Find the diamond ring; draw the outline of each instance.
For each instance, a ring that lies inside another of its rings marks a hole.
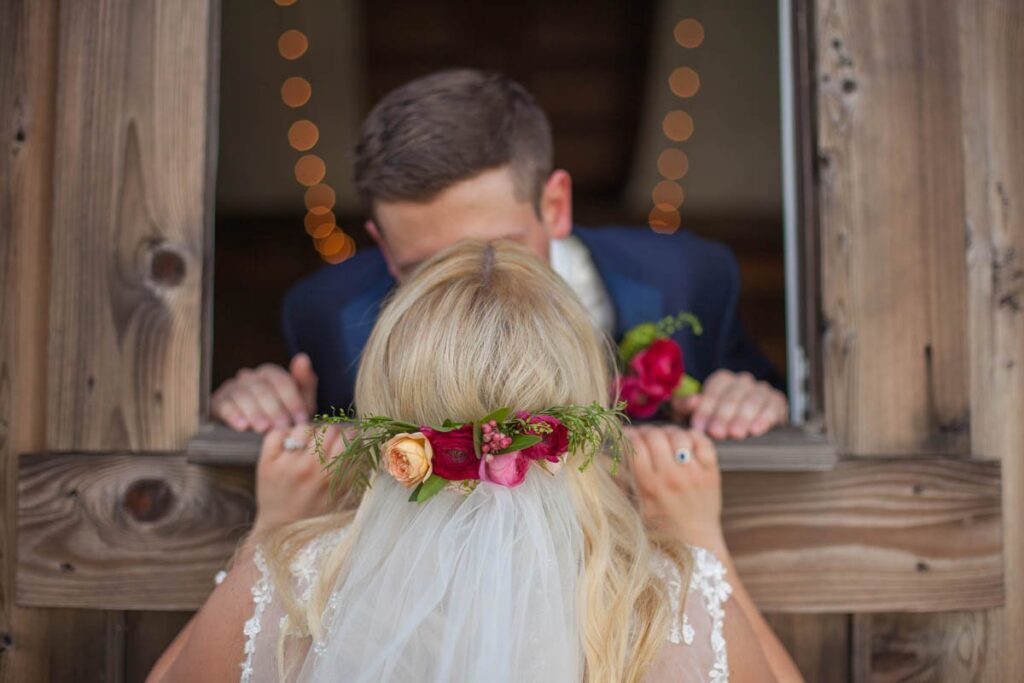
[[[679,448],[675,454],[676,461],[680,463],[685,463],[689,461],[692,457],[689,449],[685,448]]]
[[[305,448],[305,444],[302,440],[292,437],[287,437],[284,441],[283,446],[285,450],[293,451],[296,450],[301,450]]]

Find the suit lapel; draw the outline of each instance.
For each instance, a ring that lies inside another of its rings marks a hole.
[[[627,271],[627,263],[622,257],[620,243],[617,250],[600,237],[600,231],[586,228],[574,228],[573,232],[586,246],[610,297],[615,311],[615,325],[614,338],[617,343],[628,330],[640,323],[656,321],[664,316],[664,299],[661,291]]]

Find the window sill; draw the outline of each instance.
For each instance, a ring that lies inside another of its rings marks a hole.
[[[722,441],[717,444],[720,466],[723,471],[780,471],[791,472],[832,470],[837,462],[836,449],[826,436],[817,430],[794,426],[784,426],[761,436],[739,441]],[[189,442],[186,449],[187,462],[195,464],[229,466],[253,466],[257,460],[262,436],[251,432],[236,432],[218,423],[206,423]]]

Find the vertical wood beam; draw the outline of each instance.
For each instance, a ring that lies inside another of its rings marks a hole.
[[[903,2],[864,2],[860,0],[820,0],[816,1],[821,242],[823,257],[823,304],[827,330],[825,344],[826,402],[830,431],[843,453],[863,455],[964,454],[969,444],[963,204],[963,163],[960,133],[957,1],[951,0],[910,0]]]
[[[963,146],[966,163],[965,184],[965,220],[967,229],[968,317],[972,428],[972,453],[1002,461],[1004,548],[1006,595],[1001,633],[993,628],[992,636],[1003,638],[1004,666],[1000,680],[1024,680],[1024,602],[1024,385],[1024,90],[1019,69],[1024,62],[1024,3],[993,0],[960,3],[961,92],[964,109]]]

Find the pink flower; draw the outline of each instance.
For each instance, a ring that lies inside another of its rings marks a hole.
[[[551,430],[547,432],[536,432],[527,428],[524,433],[542,437],[541,442],[522,450],[523,455],[532,460],[545,460],[557,464],[568,449],[568,429],[555,417],[544,415],[531,416],[527,413],[521,412],[516,415],[521,419],[527,420],[531,423],[544,423],[551,426]]]
[[[678,343],[670,339],[657,339],[648,347],[634,356],[629,365],[642,384],[644,392],[659,401],[667,399],[678,385],[684,373],[683,355]]]
[[[627,403],[626,412],[629,416],[642,419],[652,417],[657,411],[665,397],[649,395],[639,377],[625,376],[619,378],[619,396]]]
[[[420,431],[430,443],[433,452],[432,465],[434,474],[449,481],[475,480],[480,478],[481,462],[477,457],[474,449],[472,425],[465,425],[457,429],[446,432],[439,431],[423,426]]]
[[[525,479],[530,460],[523,455],[523,451],[516,451],[508,454],[484,457],[479,463],[479,476],[480,480],[511,488],[521,485]]]

